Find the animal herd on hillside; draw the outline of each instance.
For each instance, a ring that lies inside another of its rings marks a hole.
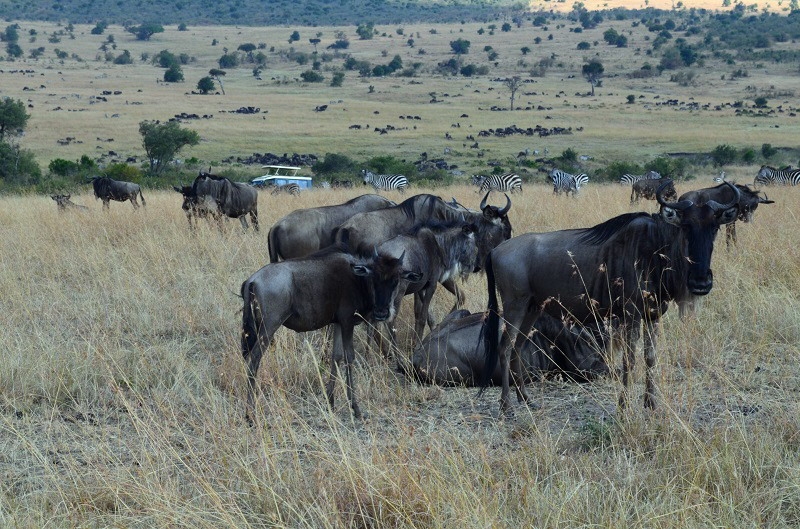
[[[364,416],[357,402],[352,366],[354,359],[353,337],[355,325],[367,321],[372,341],[381,349],[385,345],[376,330],[384,323],[388,328],[389,354],[400,371],[416,379],[439,384],[500,385],[500,413],[513,414],[509,391],[512,384],[520,401],[530,401],[524,384],[554,370],[576,380],[586,380],[610,371],[603,353],[613,338],[623,349],[619,404],[625,406],[636,344],[641,334],[646,368],[644,407],[657,407],[653,377],[658,323],[672,301],[678,304],[682,316],[690,312],[697,297],[710,293],[714,284],[710,266],[714,240],[719,227],[726,226],[726,245],[736,244],[735,221],[750,222],[758,205],[774,203],[755,189],[723,180],[718,185],[677,195],[672,181],[652,171],[642,175],[624,174],[619,181],[632,187],[631,205],[641,198],[656,200],[660,207],[658,213],[624,213],[590,228],[512,235],[510,193],[522,193],[522,180],[514,173],[472,178],[483,197],[477,210],[426,193],[412,196],[397,204],[377,194],[362,195],[342,204],[295,210],[276,222],[268,232],[269,263],[246,279],[240,288],[243,302],[241,344],[248,380],[246,419],[254,422],[258,365],[281,325],[299,333],[332,326],[331,370],[325,393],[332,407],[337,379],[342,374],[353,416]],[[176,187],[191,230],[202,219],[238,218],[247,230],[247,216],[258,231],[258,191],[250,185],[202,171],[190,186]],[[95,176],[90,182],[106,210],[110,200],[146,204],[139,185]],[[466,299],[458,280],[485,271],[488,301],[486,314],[472,314],[461,309]],[[413,353],[401,352],[392,327],[405,295],[414,295]],[[753,185],[798,185],[800,170],[780,170],[765,166],[760,169]],[[554,169],[550,174],[555,193],[577,194],[589,177]],[[429,306],[439,283],[456,297],[451,313],[437,326]],[[403,175],[377,175],[365,170],[361,176],[376,189],[404,190],[409,184]],[[63,194],[51,196],[61,211],[86,211]],[[489,204],[490,192],[505,192],[504,205]]]

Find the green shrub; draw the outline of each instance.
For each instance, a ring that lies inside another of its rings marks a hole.
[[[711,154],[713,160],[715,165],[720,166],[728,165],[733,163],[737,160],[738,156],[737,150],[733,147],[726,144],[716,146]]]
[[[768,143],[763,143],[761,149],[762,156],[766,159],[770,158],[777,154],[778,150]]]

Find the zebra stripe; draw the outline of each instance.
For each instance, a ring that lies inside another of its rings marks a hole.
[[[562,191],[568,195],[571,191],[574,197],[579,192],[580,188],[588,183],[589,177],[584,173],[574,175],[558,169],[554,169],[549,173],[554,186],[554,194],[559,195]]]
[[[789,169],[779,170],[773,167],[763,165],[754,180],[754,185],[798,185],[800,182],[800,169]]]
[[[362,170],[362,174],[365,184],[369,184],[373,186],[376,191],[381,190],[398,190],[402,192],[409,184],[408,179],[403,175],[393,175],[375,174],[367,170]]]
[[[507,174],[485,176],[481,175],[473,175],[472,180],[473,184],[479,187],[479,192],[486,192],[492,190],[503,192],[513,192],[517,191],[522,192],[522,179],[515,173],[505,173]]]
[[[296,196],[300,194],[300,186],[296,183],[289,183],[284,185],[274,186],[271,192],[271,195],[276,195],[281,193],[285,193]]]
[[[620,184],[631,185],[639,180],[648,179],[660,179],[661,175],[657,172],[651,170],[642,175],[625,174],[620,177]]]

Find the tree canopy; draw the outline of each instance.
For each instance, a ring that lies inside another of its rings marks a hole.
[[[150,164],[150,173],[154,175],[160,175],[174,157],[183,147],[197,145],[200,139],[199,134],[193,130],[181,128],[177,122],[160,123],[151,121],[142,121],[139,125],[139,131],[143,139],[143,145]]]
[[[4,141],[6,134],[16,133],[17,129],[24,129],[30,116],[26,111],[25,104],[20,100],[15,100],[6,97],[0,100],[0,141]]]

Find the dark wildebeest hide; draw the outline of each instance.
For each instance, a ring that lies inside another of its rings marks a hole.
[[[295,210],[277,221],[269,231],[268,240],[268,246],[270,262],[307,256],[334,243],[334,229],[357,213],[376,210],[396,205],[392,201],[375,194],[368,194],[354,198],[343,204]]]
[[[224,177],[201,172],[191,186],[173,187],[176,191],[182,194],[184,198],[182,208],[186,213],[190,228],[194,228],[192,218],[197,224],[197,218],[214,218],[221,228],[222,217],[237,218],[245,230],[249,227],[246,217],[249,213],[255,232],[259,230],[257,205],[258,193],[256,189],[248,183],[234,182]]]
[[[668,178],[647,178],[636,181],[632,185],[632,191],[630,200],[631,204],[638,203],[641,197],[648,200],[655,200],[657,190],[664,184],[662,195],[665,200],[672,201],[676,200],[678,196],[672,180]]]
[[[100,177],[96,176],[91,178],[95,197],[102,200],[103,208],[107,209],[111,200],[123,202],[129,200],[132,204],[134,209],[138,209],[139,205],[136,196],[141,197],[143,207],[146,203],[139,185],[134,183],[114,180],[106,176]]]
[[[402,371],[424,382],[442,385],[478,385],[484,378],[484,329],[485,313],[472,314],[463,309],[449,314],[439,325],[434,328],[414,350],[410,366],[401,364]],[[604,348],[602,336],[596,338],[588,329],[577,326],[569,326],[544,313],[535,322],[531,336],[524,341],[520,353],[523,375],[526,381],[540,380],[550,375],[561,374],[575,381],[583,382],[608,373],[608,367],[601,352]],[[501,385],[501,369],[498,361],[489,379],[494,384]]]
[[[513,376],[519,398],[528,399],[516,354],[537,317],[544,311],[557,319],[567,319],[588,327],[613,322],[617,339],[624,349],[622,377],[624,387],[619,403],[624,406],[630,371],[633,367],[635,346],[643,322],[646,371],[645,407],[656,407],[652,371],[655,361],[656,326],[671,300],[679,301],[688,295],[708,295],[714,284],[710,266],[714,239],[721,225],[732,222],[738,214],[738,189],[731,185],[735,198],[724,204],[712,201],[700,205],[687,201],[672,203],[665,202],[659,189],[656,195],[661,208],[658,214],[630,213],[618,216],[592,228],[527,234],[509,240],[492,250],[486,262],[489,301],[487,327],[485,373],[490,373],[500,357],[502,372],[501,412],[510,412],[509,375]],[[498,346],[500,327],[498,292],[502,303],[506,329]]]
[[[355,396],[351,368],[354,359],[353,328],[363,317],[381,321],[394,317],[395,297],[402,294],[399,290],[402,281],[414,281],[420,274],[402,269],[401,260],[392,257],[375,255],[370,259],[357,258],[333,246],[307,257],[268,264],[255,273],[242,284],[241,291],[244,303],[241,341],[242,351],[247,367],[249,389],[247,399],[248,419],[252,418],[257,371],[263,352],[267,350],[275,333],[281,325],[297,332],[316,330],[331,324],[335,327],[330,377],[327,386],[327,397],[332,407],[334,386],[340,367],[344,369],[348,396],[354,416],[358,418],[361,414]]]
[[[347,244],[352,248],[364,253],[369,252],[374,248],[393,237],[407,233],[416,225],[434,222],[462,222],[473,223],[477,226],[476,239],[479,253],[477,261],[481,264],[490,250],[511,237],[512,227],[507,215],[511,205],[511,201],[506,194],[506,206],[501,208],[487,204],[488,192],[480,203],[480,212],[472,212],[461,207],[454,207],[437,196],[426,194],[415,195],[396,206],[355,215],[346,221],[334,233],[336,242]],[[464,302],[464,295],[452,279],[442,285],[457,297],[455,308],[460,308]]]
[[[70,194],[63,195],[62,193],[58,195],[51,195],[51,198],[56,202],[59,212],[64,212],[68,210],[88,211],[88,207],[74,203],[70,200],[71,196]]]
[[[758,190],[752,189],[747,185],[734,184],[739,192],[739,213],[737,219],[746,223],[752,221],[754,212],[757,208],[759,204],[771,204],[775,202],[768,199],[766,193],[762,199]],[[680,196],[680,200],[689,200],[697,204],[707,203],[709,200],[724,203],[729,201],[734,197],[734,193],[730,187],[725,182],[717,186],[695,190],[687,192]],[[736,220],[726,225],[726,244],[728,248],[737,242],[736,233]]]
[[[432,224],[417,226],[409,235],[399,235],[380,244],[377,249],[380,254],[392,256],[402,260],[403,268],[421,273],[420,279],[401,288],[405,295],[414,295],[415,332],[413,339],[421,340],[426,322],[433,328],[433,322],[429,312],[430,304],[438,284],[460,277],[464,277],[478,268],[477,258],[478,252],[475,236],[477,228],[474,224],[458,222],[445,224]],[[392,330],[392,318],[387,321],[393,344],[397,343]],[[400,298],[398,296],[396,310],[399,311]]]

